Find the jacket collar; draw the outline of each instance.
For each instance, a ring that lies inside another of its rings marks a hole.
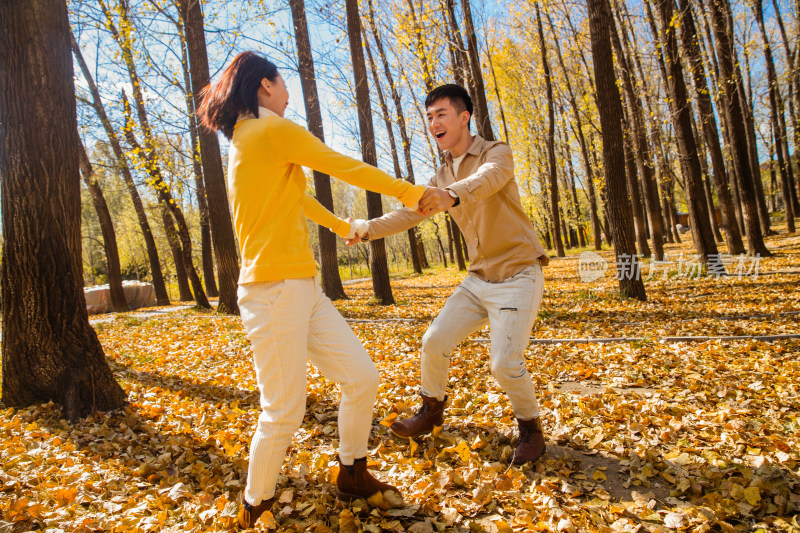
[[[479,156],[483,147],[485,140],[480,135],[476,134],[473,136],[473,140],[470,146],[465,153],[472,155]],[[452,165],[453,159],[452,154],[448,150],[445,155],[445,161],[450,165]]]

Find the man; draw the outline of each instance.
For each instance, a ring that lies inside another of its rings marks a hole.
[[[438,212],[448,210],[465,237],[471,262],[468,276],[448,300],[423,337],[422,346],[422,404],[415,416],[394,422],[390,429],[397,436],[410,438],[441,429],[447,399],[446,390],[450,353],[462,341],[489,322],[491,331],[491,372],[508,395],[518,422],[520,437],[513,461],[517,465],[536,460],[545,453],[545,444],[534,385],[525,365],[524,353],[541,302],[543,287],[542,265],[548,264],[548,258],[529,219],[523,210],[514,176],[511,150],[506,143],[488,141],[470,133],[469,125],[473,107],[468,91],[458,85],[448,84],[432,90],[426,98],[427,124],[440,149],[446,151],[445,164],[439,167],[416,211],[403,208],[372,220],[347,244],[383,237],[404,231]]]

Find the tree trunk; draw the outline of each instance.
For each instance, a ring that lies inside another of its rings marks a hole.
[[[747,83],[751,95],[745,90],[744,79],[739,62],[734,67],[735,79],[740,88],[739,93],[742,108],[744,112],[746,137],[749,149],[751,174],[755,191],[755,199],[761,228],[764,236],[775,234],[771,229],[761,175],[754,115],[751,84]],[[733,17],[728,6],[727,19],[731,28],[733,26]],[[750,80],[749,56],[745,53],[744,58],[748,74]]]
[[[399,161],[394,133],[393,125],[382,89],[380,80],[369,43],[366,32],[364,32],[363,37],[368,60],[373,79],[379,99],[379,103],[389,140],[390,150],[392,157],[395,175],[396,179],[402,179],[402,174]],[[411,227],[407,232],[409,243],[409,247],[413,268],[416,273],[422,274],[422,267],[419,255],[419,250],[415,233]]]
[[[697,147],[692,126],[692,113],[685,85],[673,20],[673,0],[657,0],[661,21],[660,41],[664,50],[664,56],[668,72],[667,85],[673,125],[675,132],[679,154],[684,163],[685,177],[685,191],[694,247],[707,265],[709,272],[721,274],[725,272],[719,256],[710,222],[702,180],[702,175]]]
[[[148,148],[143,148],[135,137],[133,122],[127,97],[123,91],[122,96],[124,113],[126,120],[125,134],[128,142],[147,170],[150,182],[157,195],[159,202],[168,209],[174,220],[181,254],[197,305],[203,308],[212,309],[193,264],[191,239],[184,215],[171,193],[169,186],[163,179],[159,162],[153,148],[155,144],[145,113],[140,89],[137,95],[137,107],[139,111],[139,118]],[[134,87],[135,93],[138,86],[138,82]],[[134,71],[131,75],[136,80]],[[172,226],[165,224],[165,229]]]
[[[122,34],[117,28],[110,13],[103,0],[98,0],[107,21],[107,26],[119,46],[128,71],[140,126],[145,140],[144,148],[136,141],[132,120],[130,116],[130,106],[123,90],[123,106],[126,117],[125,136],[145,165],[152,185],[160,202],[167,206],[175,220],[181,245],[182,252],[197,304],[203,308],[212,309],[193,264],[191,239],[183,213],[173,198],[168,185],[163,179],[156,151],[156,144],[144,105],[144,98],[134,61],[130,34],[132,27],[127,17],[126,7],[122,2],[118,11],[122,25]]]
[[[184,97],[189,115],[188,120],[192,153],[192,161],[195,179],[196,195],[198,205],[201,240],[201,254],[203,270],[203,278],[208,296],[215,297],[220,296],[216,283],[210,217],[203,172],[198,134],[199,128],[196,113],[194,98],[191,90],[192,85],[186,39],[182,23],[179,18],[176,23],[181,39],[182,63],[184,78]]]
[[[462,239],[460,229],[453,219],[449,216],[449,212],[446,216],[448,221],[449,235],[452,239],[455,250],[456,261],[459,271],[463,271],[466,270],[465,251],[462,245]],[[452,255],[451,260],[452,262]]]
[[[568,135],[565,126],[563,129],[565,157],[567,164],[569,179],[569,183],[571,194],[572,209],[575,219],[575,223],[579,229],[577,234],[579,246],[582,248],[586,246],[585,236],[583,230],[584,225],[577,194],[575,173],[572,161],[572,156],[570,148]]]
[[[128,308],[123,288],[119,257],[116,236],[110,212],[83,145],[81,143],[79,155],[79,162],[82,173],[83,180],[89,190],[100,225],[103,238],[104,249],[107,263],[109,288],[112,312],[126,312]]]
[[[785,209],[788,232],[793,234],[795,230],[795,216],[791,193],[791,160],[789,155],[787,135],[784,114],[783,100],[779,90],[777,75],[772,55],[771,47],[764,23],[761,0],[751,0],[764,44],[764,55],[767,69],[769,88],[769,99],[771,111],[771,124],[775,139],[775,147],[783,192],[785,200]]]
[[[490,141],[495,140],[491,125],[483,78],[481,68],[480,57],[477,45],[477,40],[472,18],[470,4],[470,0],[461,0],[465,24],[465,30],[467,39],[469,60],[474,88],[474,105],[476,128],[479,134],[485,139]]]
[[[720,73],[719,78],[719,89],[723,103],[722,107],[726,115],[731,145],[731,154],[740,189],[740,199],[743,205],[743,215],[748,251],[753,256],[759,253],[762,257],[771,255],[765,245],[759,219],[755,188],[751,168],[744,113],[742,109],[740,94],[741,86],[736,82],[734,66],[735,63],[731,29],[727,27],[724,11],[727,0],[709,0],[708,4],[710,8]]]
[[[651,257],[651,251],[647,239],[647,232],[645,216],[638,181],[638,173],[636,165],[636,160],[630,137],[625,135],[623,146],[625,159],[626,181],[631,204],[637,247],[640,254],[644,257]]]
[[[436,239],[439,246],[440,256],[441,260],[445,269],[448,267],[447,257],[447,253],[443,245],[441,237],[441,233],[439,225],[434,217],[430,219],[434,226]]]
[[[179,300],[184,302],[194,300],[189,282],[188,273],[179,238],[178,238],[174,220],[169,211],[162,203],[158,208],[161,214],[164,229],[172,254],[175,267],[175,272],[179,293]]]
[[[304,0],[289,0],[293,19],[295,39],[298,51],[298,63],[307,121],[309,131],[324,142],[324,133],[318,94],[312,53],[308,31]],[[338,268],[337,239],[336,235],[326,228],[318,225],[318,234],[320,246],[321,280],[323,291],[332,300],[346,299]],[[313,170],[316,197],[319,202],[330,211],[334,210],[330,178],[327,174]]]
[[[30,0],[26,2],[0,2],[0,144],[0,178],[3,242],[0,282],[2,286],[2,401],[8,407],[19,407],[52,400],[62,405],[65,417],[73,421],[95,410],[110,410],[124,405],[125,393],[115,381],[95,332],[89,324],[83,290],[80,225],[79,141],[67,6],[62,0]]]
[[[383,47],[381,38],[374,20],[374,12],[372,0],[368,1],[369,9],[369,15],[368,19],[383,68],[384,74],[388,83],[394,105],[397,118],[397,123],[401,139],[406,169],[406,180],[414,185],[415,181],[411,150],[411,145],[401,100]],[[416,245],[418,258],[422,268],[428,268],[428,264],[422,239],[415,228],[410,228],[408,232],[410,245]],[[401,174],[399,172],[396,177],[400,178]]]
[[[772,0],[775,15],[781,34],[786,57],[786,64],[791,73],[788,77],[788,92],[786,100],[788,102],[789,114],[791,120],[793,131],[794,146],[800,146],[800,127],[796,110],[795,99],[800,89],[800,72],[794,66],[794,58],[800,47],[796,47],[794,54],[792,53],[781,12],[778,5],[777,0]],[[800,204],[794,185],[796,181],[800,180],[800,166],[795,171],[790,159],[788,159],[787,163],[793,175],[792,183],[790,183],[790,194],[792,198],[793,208],[795,216],[800,216]],[[786,144],[788,148],[788,132]],[[797,158],[797,162],[800,163],[800,158]]]
[[[594,183],[594,168],[590,161],[580,113],[572,85],[570,81],[570,75],[565,65],[559,41],[556,36],[554,26],[551,17],[545,12],[549,27],[553,37],[554,48],[562,71],[564,75],[563,79],[567,89],[567,95],[573,115],[573,128],[579,143],[584,164],[588,189],[587,196],[589,200],[591,221],[592,225],[595,249],[600,251],[602,247],[602,231],[599,218]]]
[[[489,66],[496,98],[497,98],[498,106],[503,127],[504,137],[505,142],[508,143],[510,138],[503,104],[499,89],[493,64],[491,51],[487,48],[487,58]]]
[[[559,203],[559,190],[556,166],[555,145],[555,116],[553,91],[547,54],[546,44],[544,38],[543,27],[538,3],[535,4],[540,50],[544,72],[545,83],[548,108],[548,130],[546,138],[546,146],[548,162],[548,171],[550,190],[550,201],[553,208],[553,228],[557,257],[566,257],[561,233],[560,214],[558,209]],[[464,0],[466,4],[470,0]]]
[[[377,158],[367,75],[361,37],[362,33],[357,0],[346,0],[347,26],[354,76],[361,140],[362,155],[364,162],[377,166]],[[370,258],[374,295],[384,305],[390,305],[395,304],[390,284],[385,244],[385,239],[370,241]],[[382,216],[383,212],[380,195],[367,190],[367,211],[370,219]]]
[[[663,233],[662,218],[655,175],[653,158],[648,144],[642,103],[634,88],[634,73],[628,58],[631,54],[628,47],[623,48],[615,24],[611,32],[612,42],[620,72],[632,129],[631,134],[636,163],[637,172],[641,179],[645,204],[653,248],[656,260],[663,260],[664,255],[663,246]],[[643,252],[646,257],[650,255]]]
[[[219,303],[217,311],[223,313],[239,314],[237,295],[239,272],[238,254],[229,207],[224,173],[217,133],[200,127],[198,133],[204,180],[207,196],[214,250],[219,278]],[[184,22],[195,109],[199,108],[202,98],[202,92],[209,84],[210,78],[203,19],[200,0],[178,0],[179,11]]]
[[[611,228],[617,261],[617,270],[621,295],[645,301],[646,295],[634,244],[634,232],[625,180],[624,142],[622,128],[623,114],[620,96],[615,79],[610,37],[612,20],[608,0],[587,0],[597,102],[601,125],[603,144],[604,167],[606,175],[607,213]]]
[[[745,253],[744,247],[736,218],[735,208],[732,200],[724,158],[703,62],[699,39],[691,9],[688,0],[680,0],[681,36],[684,53],[689,62],[693,80],[694,94],[700,116],[705,143],[710,155],[713,176],[715,183],[720,209],[723,230],[729,253],[736,255]]]
[[[116,132],[107,115],[98,89],[74,37],[70,34],[73,51],[92,95],[93,100],[91,104],[101,121],[108,137],[110,145],[119,165],[119,169],[127,188],[133,204],[142,233],[149,260],[151,277],[153,282],[157,305],[166,306],[170,304],[164,280],[157,249],[141,198],[133,180],[127,160]]]
[[[474,90],[472,80],[472,76],[469,67],[469,59],[463,41],[455,14],[455,4],[454,0],[442,0],[442,8],[447,22],[445,29],[449,42],[449,48],[451,60],[451,66],[456,84],[467,88],[474,97]]]

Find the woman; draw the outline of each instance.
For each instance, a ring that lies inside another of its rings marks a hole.
[[[242,258],[238,299],[243,324],[251,343],[262,409],[251,444],[247,484],[238,518],[241,527],[252,527],[262,513],[272,507],[276,481],[292,436],[302,421],[305,409],[307,358],[328,378],[341,385],[341,398],[338,420],[340,443],[339,453],[338,498],[346,500],[362,497],[382,509],[403,504],[398,489],[374,478],[366,469],[366,454],[379,378],[377,369],[355,334],[321,291],[307,231],[306,216],[345,238],[354,238],[357,225],[336,217],[305,192],[306,180],[301,166],[319,170],[357,186],[396,197],[409,208],[417,204],[425,189],[394,178],[376,168],[333,151],[305,129],[282,117],[289,101],[288,90],[275,65],[251,51],[236,56],[217,82],[206,91],[198,114],[205,127],[221,131],[231,142],[228,169],[228,190]]]

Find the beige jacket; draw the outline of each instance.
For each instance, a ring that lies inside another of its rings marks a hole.
[[[538,260],[543,266],[549,263],[549,259],[536,234],[531,221],[522,209],[519,192],[514,176],[512,152],[506,143],[487,141],[476,135],[458,170],[458,176],[453,175],[452,156],[447,152],[445,164],[439,167],[430,182],[431,186],[450,189],[458,195],[460,204],[447,210],[461,229],[468,246],[468,254],[471,262],[469,272],[486,281],[501,282],[515,275]],[[369,221],[369,239],[378,239],[407,230],[428,218],[408,208],[403,208]]]

